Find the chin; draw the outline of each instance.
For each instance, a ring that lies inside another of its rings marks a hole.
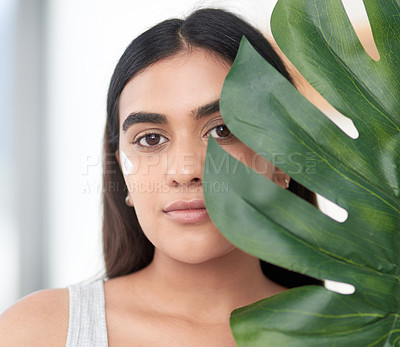
[[[172,252],[169,256],[180,262],[193,265],[197,265],[204,264],[213,260],[220,259],[225,256],[232,252],[235,248],[233,245],[229,244],[221,246],[221,245],[216,246],[206,245],[202,247],[199,245],[194,245],[190,247],[180,247]]]
[[[163,233],[154,233],[146,234],[147,237],[157,250],[166,257],[183,263],[192,264],[202,264],[215,259],[223,257],[237,248],[232,244],[218,231],[214,225],[204,225],[187,227],[181,228],[173,227],[167,226],[153,228],[153,230],[163,230]],[[152,230],[150,227],[146,230]]]

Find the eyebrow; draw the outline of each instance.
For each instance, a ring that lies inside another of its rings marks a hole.
[[[142,123],[163,124],[167,123],[167,117],[163,114],[143,112],[133,112],[127,117],[123,123],[122,128],[123,132],[126,132],[132,125]],[[220,109],[219,103],[219,99],[199,107],[191,112],[191,114],[195,120],[197,120],[210,115],[219,111]]]
[[[127,117],[123,123],[122,128],[122,129],[125,133],[128,129],[128,128],[135,124],[142,123],[148,123],[163,124],[167,122],[167,120],[165,116],[161,114],[152,113],[140,112],[135,112],[133,113],[132,113]]]
[[[192,112],[192,116],[193,116],[195,120],[197,120],[203,117],[210,115],[219,111],[220,110],[220,106],[219,104],[220,100],[219,99],[200,107]]]

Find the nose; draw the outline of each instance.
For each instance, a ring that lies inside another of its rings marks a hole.
[[[196,144],[192,143],[178,145],[168,153],[167,162],[167,175],[168,185],[172,187],[201,187],[203,170],[206,152],[206,146],[201,143]]]

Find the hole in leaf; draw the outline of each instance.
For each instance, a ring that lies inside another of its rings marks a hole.
[[[331,280],[324,280],[324,285],[326,289],[340,294],[346,295],[350,295],[355,293],[356,289],[353,285],[346,283],[333,281]]]
[[[338,222],[342,223],[346,221],[348,217],[348,211],[322,196],[317,194],[318,205],[322,213],[323,213],[334,220]]]
[[[348,136],[353,139],[357,139],[359,137],[359,133],[352,120],[335,109],[316,89],[305,79],[291,62],[287,58],[274,41],[271,42],[273,46],[284,62],[293,79],[295,86],[303,96],[315,106],[333,122]]]
[[[370,57],[377,62],[379,59],[379,53],[376,47],[371,28],[363,1],[364,0],[342,0],[343,5],[346,11],[350,21],[358,37],[361,44]]]
[[[349,118],[345,116],[332,107],[331,106],[323,111],[326,116],[333,122],[347,135],[351,138],[353,139],[357,139],[359,137],[359,133],[352,120]]]

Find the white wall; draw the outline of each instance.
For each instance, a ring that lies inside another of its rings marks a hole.
[[[19,261],[18,242],[19,236],[17,231],[16,218],[17,217],[13,207],[15,200],[15,192],[13,189],[16,184],[15,176],[15,172],[13,168],[13,157],[15,153],[13,149],[13,140],[14,124],[12,115],[13,113],[13,95],[12,91],[14,84],[12,73],[14,69],[15,49],[16,9],[16,4],[11,0],[0,0],[0,102],[0,210],[0,276],[3,285],[0,288],[0,312],[13,300],[17,299],[19,281],[18,277]]]

